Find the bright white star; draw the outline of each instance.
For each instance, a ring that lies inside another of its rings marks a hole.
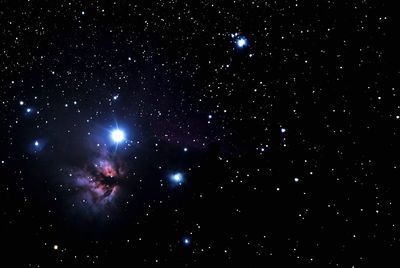
[[[183,242],[184,242],[185,245],[189,245],[190,243],[190,239],[188,238],[184,238]]]
[[[114,142],[119,143],[125,140],[125,134],[122,130],[118,129],[116,129],[111,132],[111,137]]]
[[[177,173],[172,176],[172,177],[174,181],[179,183],[180,182],[182,181],[182,174],[178,173]]]
[[[241,38],[237,40],[237,44],[239,48],[241,48],[245,46],[246,44],[246,39],[245,38]]]
[[[172,185],[182,185],[183,181],[184,183],[184,178],[182,173],[176,172],[178,173],[176,173],[169,175],[169,179],[172,183]]]

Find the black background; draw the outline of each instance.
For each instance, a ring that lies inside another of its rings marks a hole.
[[[166,1],[18,1],[1,1],[0,10],[1,109],[0,172],[2,262],[12,267],[168,266],[195,266],[214,265],[256,267],[281,267],[289,264],[293,267],[364,267],[377,263],[383,265],[395,262],[399,239],[397,187],[400,165],[397,155],[399,147],[398,57],[394,16],[390,13],[391,7],[379,1]],[[83,206],[70,207],[72,203],[80,203],[66,171],[70,166],[81,166],[91,160],[96,142],[107,142],[108,131],[116,122],[127,131],[132,146],[120,146],[115,153],[125,162],[128,172],[121,186],[121,193],[112,205],[97,213],[92,213]],[[186,178],[182,186],[174,187],[168,179],[168,173],[181,170]],[[247,38],[248,45],[239,49],[231,33]],[[33,147],[34,140],[40,140],[41,150]],[[190,246],[183,243],[184,237],[190,238]]]

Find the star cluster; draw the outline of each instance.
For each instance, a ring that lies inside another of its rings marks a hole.
[[[400,236],[397,194],[400,108],[399,104],[397,23],[392,11],[398,9],[380,1],[151,1],[1,1],[0,6],[0,82],[0,174],[1,216],[2,262],[14,267],[124,267],[128,266],[197,267],[212,266],[233,267],[396,267]]]

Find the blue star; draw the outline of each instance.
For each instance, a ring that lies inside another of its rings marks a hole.
[[[242,37],[243,38],[238,39],[237,42],[237,46],[240,48],[244,47],[245,45],[246,47],[247,41],[246,39]]]
[[[111,137],[112,139],[115,143],[119,143],[125,140],[125,135],[124,131],[121,130],[117,128],[118,129],[114,129],[111,133]]]
[[[29,145],[29,149],[31,153],[38,153],[43,150],[46,144],[46,141],[42,139],[37,139],[39,140],[35,140]]]
[[[236,33],[237,34],[232,34],[232,38],[233,38],[236,45],[239,49],[241,49],[248,46],[248,42],[247,38]]]
[[[184,178],[183,179],[183,174],[179,172],[172,174],[169,176],[169,178],[174,184],[182,185]]]
[[[176,175],[175,173],[172,177],[172,179],[176,182],[181,182],[182,180],[182,174],[178,173]]]
[[[188,246],[188,244],[189,246],[191,242],[189,238],[185,237],[183,240],[184,245]]]

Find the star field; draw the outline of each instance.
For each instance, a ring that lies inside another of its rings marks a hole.
[[[10,267],[141,267],[146,266],[175,267],[202,267],[209,265],[227,267],[396,267],[400,241],[398,187],[400,161],[398,155],[400,114],[398,49],[395,8],[380,1],[166,1],[2,1],[0,5],[0,87],[0,173],[2,262]]]

